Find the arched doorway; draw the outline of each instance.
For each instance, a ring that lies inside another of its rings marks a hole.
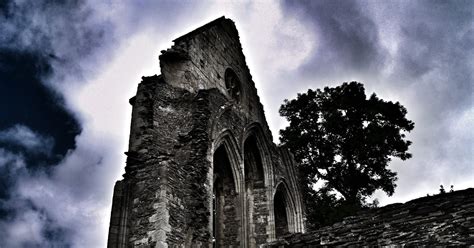
[[[294,221],[295,215],[294,206],[285,184],[285,183],[281,182],[277,187],[273,200],[273,205],[275,228],[275,238],[279,238],[291,232],[294,232]]]
[[[244,161],[245,183],[248,222],[247,220],[249,243],[250,247],[257,247],[257,245],[267,243],[267,236],[266,227],[268,223],[268,211],[265,184],[265,180],[262,157],[258,146],[256,137],[252,134],[244,141]]]
[[[288,223],[287,206],[288,203],[286,201],[283,194],[284,194],[282,190],[278,190],[275,195],[274,200],[274,208],[275,230],[275,234],[276,238],[278,238],[284,235],[289,233]]]
[[[238,247],[240,244],[239,235],[241,220],[238,209],[239,203],[238,194],[231,164],[225,145],[222,145],[215,150],[213,157],[213,183],[213,243],[214,247],[226,247],[231,246]]]

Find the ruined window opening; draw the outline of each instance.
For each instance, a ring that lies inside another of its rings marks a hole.
[[[240,102],[241,98],[241,84],[239,79],[236,74],[232,69],[228,68],[225,72],[225,85],[227,92],[228,95],[233,99],[238,102]]]
[[[223,247],[238,244],[238,238],[239,222],[236,204],[237,204],[237,196],[234,179],[229,158],[224,145],[221,145],[215,152],[213,158],[214,175],[213,196],[214,194],[213,203],[213,228],[212,232],[213,236],[213,247]]]
[[[284,235],[289,233],[289,227],[287,211],[287,205],[288,203],[285,198],[285,192],[283,191],[283,187],[284,186],[280,185],[277,190],[274,197],[274,206],[275,228],[275,234],[276,238],[278,238],[284,236]]]
[[[262,160],[255,136],[251,134],[244,143],[244,160],[245,180],[246,182],[256,184],[253,186],[259,186],[263,187],[264,181],[264,177]]]

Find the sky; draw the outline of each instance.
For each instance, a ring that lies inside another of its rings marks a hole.
[[[398,173],[397,187],[392,198],[379,191],[374,196],[384,205],[437,193],[441,184],[448,188],[453,184],[455,191],[474,186],[474,135],[473,46],[474,42],[473,1],[322,1],[147,1],[143,0],[103,1],[81,0],[47,1],[8,0],[0,2],[0,239],[3,243],[0,247],[105,247],[106,243],[114,182],[124,173],[131,114],[128,99],[134,95],[142,76],[160,74],[158,54],[172,45],[173,39],[221,16],[233,19],[239,31],[244,54],[259,93],[274,140],[278,143],[278,131],[288,124],[277,112],[284,99],[294,99],[298,92],[354,81],[364,82],[367,95],[374,92],[383,100],[398,101],[408,109],[408,118],[415,122],[415,129],[406,137],[414,143],[410,148],[413,158],[406,161],[393,160],[389,166]]]

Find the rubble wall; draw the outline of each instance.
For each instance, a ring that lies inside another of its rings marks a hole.
[[[303,234],[297,234],[289,235],[276,242],[270,243],[266,247],[336,247],[340,246],[359,247],[463,247],[474,246],[474,188],[416,199],[403,204],[393,204],[383,207],[364,211],[354,216],[345,218],[342,222]]]

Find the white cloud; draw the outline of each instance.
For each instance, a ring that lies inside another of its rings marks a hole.
[[[11,174],[15,179],[10,191],[11,197],[1,202],[2,208],[15,212],[10,219],[0,221],[0,234],[0,238],[5,239],[9,247],[38,246],[50,246],[58,242],[62,244],[63,240],[57,240],[53,237],[48,236],[47,231],[56,228],[65,232],[67,239],[63,244],[69,244],[75,247],[104,247],[106,242],[113,185],[116,179],[120,176],[124,163],[122,156],[117,152],[118,148],[108,144],[120,144],[115,139],[97,135],[93,131],[87,130],[77,137],[77,148],[69,152],[59,164],[48,174],[41,171],[28,171],[22,155],[0,149],[0,168],[2,172]]]
[[[0,147],[0,170],[2,174],[2,179],[7,180],[14,185],[9,185],[10,189],[10,198],[4,200],[0,200],[0,205],[3,211],[10,211],[14,215],[0,220],[0,234],[1,246],[10,247],[23,247],[39,245],[46,245],[50,244],[44,235],[47,219],[45,215],[28,202],[28,198],[24,198],[17,193],[17,186],[23,182],[29,174],[24,160],[24,156],[20,153],[13,153]]]
[[[30,201],[38,208],[43,209],[57,226],[62,228],[70,233],[70,241],[73,247],[105,247],[107,236],[104,231],[108,226],[113,182],[118,177],[116,168],[123,167],[123,162],[118,154],[113,154],[107,144],[116,142],[116,140],[108,140],[101,137],[95,137],[87,132],[82,134],[77,140],[78,144],[77,148],[66,156],[64,160],[56,167],[51,176],[41,175],[35,175],[24,179],[18,186],[17,191],[19,196]]]
[[[52,150],[54,145],[54,139],[51,137],[43,135],[33,131],[25,125],[18,124],[10,128],[2,131],[0,131],[0,142],[8,143],[18,145],[22,147],[27,151],[32,153],[39,154],[51,155]]]
[[[30,209],[24,209],[24,211],[20,212],[13,221],[0,221],[0,229],[5,230],[5,234],[4,234],[2,242],[5,247],[24,247],[40,245],[49,245],[44,235],[44,227],[46,219],[44,215],[37,211]]]
[[[0,169],[6,169],[10,172],[8,173],[16,174],[18,170],[22,170],[25,166],[24,158],[22,154],[16,154],[2,148],[0,148]]]

